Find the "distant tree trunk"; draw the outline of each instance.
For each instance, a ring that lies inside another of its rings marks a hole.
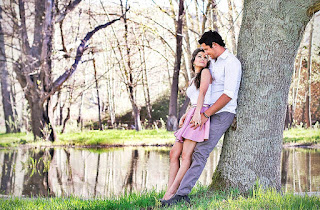
[[[4,115],[5,125],[6,129],[6,133],[9,133],[16,132],[15,126],[11,124],[15,122],[15,119],[13,113],[10,86],[10,79],[9,74],[7,69],[6,60],[5,46],[2,25],[3,21],[2,16],[2,8],[0,4],[0,59],[1,89],[2,100]]]
[[[190,98],[186,96],[186,99],[180,109],[179,112],[179,113],[178,119],[179,121],[182,116],[186,111],[190,102]]]
[[[11,75],[11,79],[10,81],[11,85],[10,90],[12,101],[12,105],[14,120],[15,120],[14,127],[14,132],[21,132],[21,123],[19,119],[17,108],[17,104],[16,99],[17,94],[14,82],[13,75]]]
[[[94,74],[96,89],[97,95],[97,99],[98,113],[99,129],[99,130],[103,130],[102,128],[101,113],[100,99],[99,88],[98,80],[97,76],[97,72],[96,67],[95,58],[93,57],[92,61],[93,63]],[[94,56],[93,53],[91,54]]]
[[[145,50],[145,46],[143,42],[142,41],[142,51],[140,56],[141,58],[141,63],[143,63],[142,81],[143,88],[144,92],[146,106],[147,114],[147,118],[149,122],[150,123],[152,124],[153,123],[152,114],[152,106],[150,96],[149,81],[147,67],[146,55]],[[145,34],[143,34],[143,41],[145,40]]]
[[[132,68],[131,62],[130,47],[128,41],[128,26],[126,18],[124,18],[124,33],[126,51],[126,55],[125,60],[126,58],[127,73],[126,71],[127,79],[127,88],[129,96],[130,102],[131,102],[134,120],[135,126],[135,130],[140,131],[141,129],[141,125],[140,108],[137,103],[135,93],[136,95],[136,84],[135,86],[136,81],[134,81],[133,69]],[[122,11],[124,15],[124,9],[121,0]]]
[[[313,26],[314,18],[312,18],[312,19],[310,22],[310,28],[308,52],[307,73],[307,85],[306,89],[307,93],[305,114],[306,118],[306,126],[307,128],[311,127],[312,123],[311,114],[311,82],[312,62],[312,52],[313,34]]]
[[[212,0],[211,7],[212,8],[210,14],[211,14],[212,24],[212,29],[216,31],[218,31],[218,9],[216,0]],[[204,33],[205,28],[201,29],[203,30],[202,33]],[[209,15],[209,12],[208,13]]]
[[[298,79],[296,89],[296,90],[292,92],[296,93],[293,95],[293,107],[292,114],[294,117],[296,107],[297,101],[299,90],[300,82],[301,74],[302,58],[303,57],[301,51],[300,53],[300,59],[298,69],[297,68],[298,74]]]
[[[62,126],[63,124],[63,110],[66,103],[66,102],[63,103],[61,98],[59,98],[59,125]]]
[[[111,74],[107,74],[107,82],[106,87],[107,85],[107,90],[108,104],[107,102],[108,107],[108,111],[110,116],[110,119],[112,127],[114,127],[115,121],[115,101],[114,103],[115,99],[114,100],[115,93],[114,95],[115,85],[114,75],[113,73],[114,69],[113,68],[109,71],[110,73]]]
[[[228,9],[229,7],[228,13],[228,17],[229,15],[228,20],[230,29],[229,30],[230,35],[231,39],[231,47],[230,51],[234,53],[232,54],[236,54],[236,47],[237,49],[236,43],[235,26],[234,18],[233,16],[233,12],[232,1],[234,0],[228,0]]]
[[[192,76],[191,68],[190,64],[191,66],[190,60],[191,62],[191,53],[192,55],[190,43],[189,29],[188,16],[187,11],[186,9],[186,14],[184,15],[184,19],[185,25],[184,23],[183,31],[185,39],[185,51],[184,56],[186,60],[185,61],[186,69],[185,67],[187,77],[185,77],[186,83],[187,85]]]
[[[64,105],[67,105],[67,114],[64,120],[63,121],[61,133],[64,133],[65,131],[66,125],[67,123],[70,119],[70,115],[71,107],[73,103],[72,100],[73,102],[73,93],[74,89],[75,79],[74,79],[71,86],[69,87],[67,93],[68,91],[68,97],[67,95],[66,102],[65,101]],[[67,104],[68,102],[68,106]]]
[[[79,109],[77,121],[77,127],[81,127],[80,128],[82,132],[83,126],[82,111],[83,101],[84,95],[84,91],[82,94],[81,92],[81,97],[79,107]]]
[[[182,28],[183,24],[184,6],[184,0],[180,0],[179,3],[179,12],[177,24],[176,39],[176,56],[175,60],[174,71],[172,81],[171,92],[169,106],[169,115],[167,121],[167,130],[169,131],[173,131],[177,130],[178,126],[177,117],[177,104],[178,92],[179,76],[181,60],[182,52]]]
[[[265,0],[261,1],[244,1],[243,18],[239,40],[238,55],[243,67],[243,75],[238,99],[239,105],[237,109],[237,130],[229,129],[225,135],[220,160],[213,177],[211,188],[220,189],[236,188],[245,193],[252,188],[257,180],[264,187],[272,187],[280,191],[281,186],[280,166],[283,136],[283,130],[289,89],[293,73],[292,69],[295,57],[301,38],[301,34],[310,18],[305,11],[318,0],[309,0],[305,1],[295,0],[289,2]]]
[[[64,133],[65,131],[66,126],[67,122],[70,118],[70,108],[71,104],[67,109],[67,113],[66,117],[63,121],[63,125],[61,133]]]
[[[291,128],[293,121],[293,117],[292,112],[293,114],[292,108],[293,106],[289,104],[288,103],[286,112],[285,125],[285,129],[287,129]]]

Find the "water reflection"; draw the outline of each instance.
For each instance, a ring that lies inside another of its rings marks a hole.
[[[160,190],[164,189],[167,183],[169,168],[169,152],[170,148],[142,147],[133,148],[129,147],[118,148],[99,150],[89,150],[66,148],[60,148],[0,150],[0,195],[27,196],[75,196],[87,198],[96,197],[103,197],[122,194],[126,192],[149,190],[153,189]],[[305,192],[319,191],[320,181],[320,150],[292,149],[284,149],[282,157],[281,183],[286,191]],[[213,171],[216,167],[219,159],[221,149],[217,148],[211,153],[206,166],[199,180],[202,184],[206,185],[210,184]]]

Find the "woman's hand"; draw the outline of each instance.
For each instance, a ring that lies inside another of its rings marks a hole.
[[[200,125],[201,123],[201,117],[200,112],[195,112],[192,118],[191,123],[195,125]]]
[[[179,124],[179,128],[181,128],[185,120],[186,116],[186,114],[184,114],[180,119]]]

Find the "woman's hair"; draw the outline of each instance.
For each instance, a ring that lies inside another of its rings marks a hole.
[[[202,48],[198,48],[192,53],[191,64],[192,69],[195,73],[194,62],[196,57],[199,52],[204,52],[204,50]],[[200,87],[201,75],[202,71],[204,68],[202,68],[199,73],[196,73],[194,81],[196,88],[199,89]],[[207,66],[205,68],[208,68],[209,67],[209,63],[210,63],[208,60]]]

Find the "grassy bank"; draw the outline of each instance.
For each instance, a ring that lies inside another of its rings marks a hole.
[[[171,145],[174,141],[174,137],[173,132],[169,132],[163,129],[156,130],[143,130],[138,132],[134,130],[115,130],[95,131],[73,132],[75,133],[58,134],[59,141],[56,142],[52,145],[65,145],[88,146],[95,146],[118,145]],[[320,129],[309,129],[295,128],[284,132],[284,143],[309,144],[320,144]],[[47,145],[50,143],[42,141],[38,141],[34,142],[32,134],[19,133],[17,134],[6,134],[0,133],[0,146],[4,147],[13,146],[17,146],[23,144],[41,144]]]
[[[274,190],[265,190],[259,189],[252,192],[248,197],[241,196],[236,190],[228,193],[223,192],[215,193],[208,191],[207,187],[198,187],[190,194],[191,204],[180,203],[168,209],[252,209],[320,209],[320,198],[313,196],[301,196],[290,194],[290,193],[282,195]],[[158,200],[163,194],[163,192],[159,193],[152,191],[151,192],[133,193],[111,199],[92,199],[68,198],[43,198],[21,199],[16,198],[8,199],[0,199],[0,209],[156,209],[161,208]]]
[[[174,141],[174,137],[173,132],[169,132],[163,129],[159,129],[157,130],[143,130],[138,132],[134,130],[114,130],[96,131],[98,130],[70,133],[62,134],[58,134],[58,141],[54,142],[53,145],[65,145],[88,146],[96,146],[119,145],[171,145]],[[34,142],[32,134],[18,133],[20,134],[0,134],[0,146],[4,147],[13,146],[17,146],[23,144],[28,144],[47,145],[51,143],[38,140]]]
[[[284,143],[288,143],[307,144],[320,144],[320,128],[312,129],[295,128],[288,130],[284,131]]]

